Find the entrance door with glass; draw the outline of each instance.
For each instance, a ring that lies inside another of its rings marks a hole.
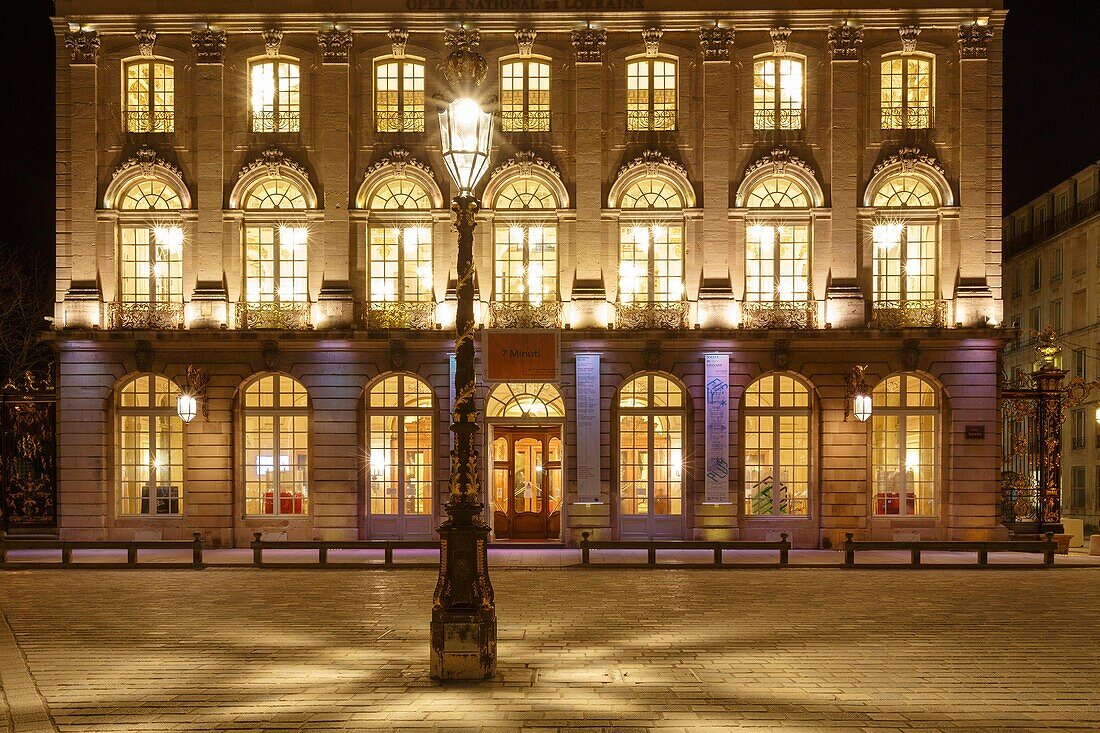
[[[496,539],[556,540],[560,535],[562,491],[562,444],[560,427],[546,428],[524,428],[494,426],[491,455],[492,461],[492,493],[494,516],[493,523]]]

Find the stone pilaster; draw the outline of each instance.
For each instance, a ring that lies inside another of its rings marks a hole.
[[[606,43],[606,31],[588,28],[572,32],[572,41],[576,54],[575,134],[574,151],[576,158],[576,232],[575,237],[576,267],[573,293],[574,307],[578,326],[594,324],[600,304],[604,299],[603,243],[601,217],[603,205],[603,88],[603,49]]]
[[[97,125],[97,66],[100,41],[97,31],[79,30],[66,33],[65,45],[70,55],[70,181],[71,261],[72,267],[66,301],[63,326],[88,327],[101,324],[101,296],[98,288],[97,257],[97,227],[95,213],[99,206],[97,179],[98,162]]]
[[[730,258],[744,257],[741,244],[730,247],[728,219],[730,170],[730,151],[736,148],[730,116],[731,91],[730,48],[734,40],[734,30],[713,25],[699,29],[700,44],[703,57],[702,174],[703,194],[702,247],[704,254],[702,265],[702,288],[708,290],[729,288]]]
[[[223,239],[224,171],[224,68],[222,62],[226,40],[226,33],[208,30],[192,32],[192,43],[196,61],[195,69],[196,151],[196,168],[195,172],[197,217],[191,246],[194,289],[188,315],[191,328],[216,328],[228,323],[227,296],[224,286]]]
[[[353,40],[351,31],[333,30],[318,32],[318,43],[322,53],[319,89],[320,108],[319,133],[319,171],[323,186],[323,219],[324,252],[323,275],[320,291],[320,310],[317,323],[321,327],[347,327],[353,319],[353,298],[350,283],[350,266],[351,228],[348,208],[350,200],[350,100],[349,53]]]

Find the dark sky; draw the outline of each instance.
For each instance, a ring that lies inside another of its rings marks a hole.
[[[1094,16],[1100,15],[1100,0],[1007,0],[1009,12],[1005,33],[1004,210],[1012,210],[1100,157],[1100,43],[1096,41]],[[20,0],[9,2],[0,31],[0,140],[4,141],[0,175],[0,210],[4,215],[0,246],[20,246],[51,253],[53,224],[53,40],[49,16],[53,4],[48,0]]]

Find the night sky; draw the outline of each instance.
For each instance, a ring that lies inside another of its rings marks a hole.
[[[1100,4],[1097,0],[1007,0],[1009,12],[1005,34],[1004,207],[1009,212],[1100,157],[1100,96],[1096,76],[1100,67],[1100,43],[1096,42],[1094,17]],[[53,3],[46,0],[20,0],[6,3],[4,24],[0,24],[0,95],[4,109],[0,117],[0,140],[4,141],[0,196],[4,217],[0,245],[43,252],[52,257],[54,149],[53,90],[53,40],[49,17]]]

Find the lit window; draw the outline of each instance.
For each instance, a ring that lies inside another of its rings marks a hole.
[[[755,60],[754,65],[754,130],[797,130],[803,127],[804,63],[800,57],[785,55],[772,55]]]
[[[933,516],[937,469],[935,439],[938,410],[935,388],[917,375],[898,375],[887,378],[873,389],[872,442],[873,485],[873,514],[878,515]]]
[[[937,228],[935,224],[910,223],[877,224],[873,228],[873,245],[874,293],[876,302],[889,301],[927,301],[936,299],[937,259]]]
[[[409,132],[424,132],[425,99],[424,88],[424,63],[409,59],[395,59],[375,62],[375,109],[376,131],[386,133]]]
[[[905,54],[884,57],[881,66],[881,125],[883,129],[927,129],[932,126],[933,114],[933,63],[930,57]]]
[[[537,306],[548,300],[556,301],[558,296],[557,220],[544,214],[522,213],[511,219],[498,216],[494,231],[495,257],[495,280],[494,299],[498,301],[525,302]],[[517,178],[504,185],[494,199],[494,208],[500,211],[533,212],[541,210],[551,214],[557,206],[556,196],[545,184],[535,178]]]
[[[765,375],[749,386],[744,397],[745,423],[744,445],[745,511],[748,515],[805,515],[809,514],[810,438],[810,391],[799,381],[788,375]]]
[[[372,515],[430,515],[432,511],[433,402],[431,388],[418,378],[410,375],[387,376],[371,387],[368,397],[368,438],[369,508]]]
[[[761,181],[751,189],[745,202],[748,208],[808,208],[810,204],[808,195],[802,186],[792,179],[781,176],[771,176]]]
[[[677,64],[673,59],[646,58],[629,62],[627,72],[627,130],[676,130],[677,86],[676,82]]]
[[[142,179],[127,188],[119,198],[119,210],[139,210],[143,211],[156,210],[177,210],[183,208],[179,194],[169,185],[154,179]]]
[[[368,292],[371,303],[435,300],[432,267],[432,237],[431,220],[418,212],[430,210],[430,199],[426,190],[416,182],[403,178],[392,178],[379,186],[370,197],[369,206],[372,212],[386,212],[384,219],[373,216],[368,231]]]
[[[372,210],[428,210],[432,207],[429,194],[423,187],[413,181],[402,178],[394,178],[379,186],[368,203],[368,208]]]
[[[798,224],[780,225],[765,225],[755,224],[748,227],[746,239],[746,300],[760,302],[785,302],[806,301],[809,297],[810,260],[809,255],[809,229],[807,225]]]
[[[249,225],[245,227],[246,274],[246,300],[251,303],[271,303],[304,302],[308,300],[307,262],[308,251],[308,232],[307,228],[279,225]]]
[[[554,385],[546,383],[531,383],[509,382],[497,385],[490,394],[486,404],[486,417],[491,418],[507,417],[532,418],[564,418],[564,402],[560,393]]]
[[[124,63],[125,79],[124,110],[125,130],[135,133],[169,133],[174,131],[174,67],[172,63],[144,58]]]
[[[136,226],[125,224],[120,227],[120,301],[127,303],[181,303],[183,299],[182,272],[183,233],[179,226]]]
[[[557,199],[553,192],[544,183],[532,178],[517,178],[504,185],[496,196],[493,206],[494,209],[557,209]]]
[[[914,176],[899,175],[892,177],[883,183],[873,198],[873,206],[887,208],[899,207],[910,208],[923,208],[934,207],[938,205],[937,196],[926,182]]]
[[[119,389],[116,399],[117,425],[117,486],[120,515],[180,515],[182,511],[184,425],[177,413],[177,399],[181,393],[176,385],[163,376],[139,376]]]
[[[623,221],[620,225],[619,301],[623,303],[640,302],[670,302],[682,300],[684,294],[683,279],[683,221],[678,211],[674,217],[671,212],[668,217],[648,216]],[[631,185],[622,195],[619,206],[623,209],[679,209],[682,205],[682,197],[670,183],[659,178],[643,178]]]
[[[300,128],[300,74],[298,62],[289,60],[264,60],[253,62],[250,66],[250,92],[252,119],[252,131],[261,133],[272,132],[298,132]]]
[[[684,401],[682,389],[670,379],[658,374],[644,374],[633,378],[620,389],[618,404],[619,437],[618,444],[618,479],[620,510],[623,515],[679,515],[682,510],[684,459]]]
[[[547,61],[527,59],[505,61],[501,62],[501,90],[500,109],[502,129],[506,132],[545,132],[550,130],[550,66]]]
[[[305,515],[308,511],[308,450],[309,413],[307,393],[303,385],[290,377],[273,375],[263,377],[249,385],[244,392],[242,409],[244,448],[245,515]]]

